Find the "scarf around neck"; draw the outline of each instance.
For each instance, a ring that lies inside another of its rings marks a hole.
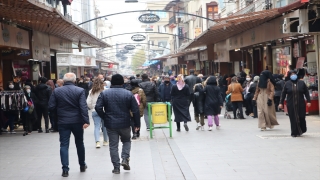
[[[180,80],[181,81],[179,81],[176,83],[178,88],[178,90],[184,89],[182,88],[186,85],[185,84],[184,82]]]

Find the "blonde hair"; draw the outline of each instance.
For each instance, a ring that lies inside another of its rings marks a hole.
[[[184,81],[184,76],[181,74],[180,73],[177,77],[177,80],[181,79],[183,83]]]

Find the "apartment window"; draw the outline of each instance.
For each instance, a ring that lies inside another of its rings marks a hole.
[[[159,40],[158,43],[159,48],[164,47],[166,47],[168,42],[165,40]]]
[[[105,37],[104,36],[104,31],[101,31],[101,38]]]

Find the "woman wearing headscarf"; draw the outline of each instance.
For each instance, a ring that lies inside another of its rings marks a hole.
[[[261,128],[261,131],[265,131],[267,127],[271,129],[276,125],[279,125],[277,121],[276,116],[275,109],[273,101],[275,91],[274,89],[274,85],[271,81],[272,75],[270,71],[266,70],[265,70],[261,72],[259,81],[253,98],[253,102],[254,106],[255,104],[257,105],[258,115],[258,121],[259,119],[258,127]]]
[[[243,108],[242,110],[243,104],[243,100],[242,95],[243,89],[240,83],[238,83],[237,78],[236,76],[235,76],[231,78],[231,83],[228,87],[228,91],[227,89],[226,94],[230,94],[231,92],[231,100],[233,108],[234,119],[238,119],[237,118],[236,112],[238,108],[240,112],[240,119],[245,119],[243,115]]]
[[[290,121],[291,125],[291,136],[294,137],[300,136],[307,131],[305,116],[306,114],[306,106],[304,98],[304,96],[307,100],[307,106],[310,107],[311,105],[310,96],[307,87],[304,82],[304,81],[299,80],[296,72],[295,71],[291,71],[287,74],[290,75],[290,80],[286,82],[283,88],[281,95],[280,101],[279,108],[283,108],[283,103],[286,97],[287,97],[287,107]]]
[[[189,101],[190,93],[189,86],[184,82],[184,78],[182,74],[181,74],[177,76],[177,81],[176,85],[173,85],[171,91],[172,101],[173,111],[175,115],[175,121],[177,125],[177,131],[180,132],[180,122],[184,122],[184,127],[186,131],[189,131],[187,124],[188,121],[191,121],[191,118],[189,110]]]
[[[206,80],[206,85],[204,89],[204,92],[206,96],[205,101],[205,115],[207,116],[208,120],[209,131],[212,131],[213,122],[212,118],[213,118],[212,116],[214,116],[214,123],[215,121],[216,129],[218,129],[220,128],[220,126],[218,114],[220,114],[221,109],[223,105],[223,102],[222,97],[220,92],[220,88],[217,86],[217,82],[216,77],[212,76],[208,76],[210,77]]]
[[[34,93],[35,92],[32,92],[31,88],[29,85],[25,85],[24,90],[25,88],[25,95],[28,105],[29,108],[28,111],[24,112],[25,117],[24,128],[25,131],[29,133],[27,134],[30,135],[33,130],[33,125],[37,120],[37,114],[35,110],[38,103],[38,99]]]

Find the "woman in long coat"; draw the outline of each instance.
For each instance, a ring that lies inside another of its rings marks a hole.
[[[253,98],[254,106],[255,104],[257,105],[258,115],[258,121],[259,119],[258,127],[261,128],[261,131],[265,131],[267,127],[271,129],[276,125],[279,125],[277,121],[276,116],[275,109],[273,101],[275,91],[274,86],[270,79],[272,76],[271,72],[267,70],[263,71],[262,71],[260,75],[260,79]]]
[[[180,122],[184,122],[184,127],[186,131],[189,131],[187,124],[188,121],[191,121],[191,118],[189,110],[189,100],[190,94],[189,87],[186,83],[185,85],[184,79],[182,74],[179,74],[177,78],[177,84],[172,86],[171,92],[172,100],[173,111],[175,115],[175,121],[177,125],[177,131],[180,132]]]
[[[240,113],[240,119],[245,119],[243,115],[243,108],[242,110],[243,104],[243,99],[242,95],[243,89],[240,83],[238,83],[237,78],[236,76],[235,76],[231,78],[231,83],[228,87],[228,91],[227,89],[226,94],[230,94],[231,92],[231,100],[233,108],[234,119],[237,119],[236,110],[239,109]]]
[[[212,76],[210,76],[206,81],[206,85],[204,89],[204,93],[206,94],[205,103],[205,114],[208,118],[208,123],[209,129],[207,130],[211,131],[213,125],[212,116],[214,116],[214,120],[216,127],[216,129],[219,129],[220,127],[219,119],[218,114],[220,114],[221,109],[223,105],[223,102],[222,97],[220,92],[220,88],[217,86],[217,82],[216,77]]]
[[[29,133],[27,134],[30,135],[32,133],[33,129],[33,125],[37,120],[36,106],[38,105],[38,99],[34,93],[33,91],[32,93],[31,87],[28,85],[27,85],[23,88],[25,88],[25,96],[27,101],[30,102],[29,107],[30,110],[26,112],[23,113],[25,113],[25,117],[24,130]],[[31,108],[33,108],[33,110],[30,109]],[[30,107],[30,106],[34,106],[32,107]]]
[[[204,88],[203,84],[201,83],[201,79],[197,78],[197,81],[193,88],[194,90],[194,111],[195,119],[197,123],[197,127],[196,130],[199,130],[201,127],[201,130],[204,130],[204,124],[205,126],[204,119],[204,103],[205,99]]]
[[[305,116],[306,114],[306,103],[305,105],[304,95],[307,100],[307,106],[310,107],[311,105],[310,96],[307,87],[304,82],[304,81],[299,80],[295,71],[291,71],[289,74],[291,79],[286,82],[282,91],[279,107],[279,108],[283,108],[283,103],[286,97],[287,97],[287,107],[291,125],[291,136],[294,137],[300,136],[307,131]]]

